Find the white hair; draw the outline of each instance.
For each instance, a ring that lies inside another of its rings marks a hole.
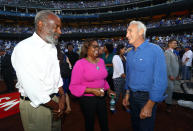
[[[138,29],[139,32],[142,28],[144,31],[144,35],[143,33],[144,40],[146,37],[146,32],[147,28],[146,27],[141,21],[136,21],[134,20],[130,22],[129,26],[133,24],[137,25]]]
[[[44,10],[40,11],[36,14],[35,19],[34,23],[35,21],[35,29],[37,32],[38,25],[39,20],[40,21],[44,22],[44,24],[48,21],[48,17],[50,14],[55,15],[52,11],[48,10]]]

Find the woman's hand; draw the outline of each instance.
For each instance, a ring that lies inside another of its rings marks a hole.
[[[108,93],[109,97],[111,97],[111,95],[115,96],[116,98],[116,93],[110,89],[109,88]]]
[[[96,96],[102,96],[100,97],[104,96],[104,89],[102,88],[86,88],[85,93],[86,94],[92,94]]]
[[[93,89],[93,94],[96,96],[102,96],[100,97],[104,96],[104,89],[102,88],[93,88],[94,90]]]
[[[126,75],[124,73],[120,76],[123,78],[126,78]]]

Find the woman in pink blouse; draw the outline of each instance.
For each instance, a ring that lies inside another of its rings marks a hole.
[[[105,67],[104,61],[102,59],[98,58],[99,47],[97,42],[93,40],[89,40],[84,43],[82,48],[81,51],[81,58],[83,59],[78,60],[73,68],[72,73],[71,82],[69,88],[72,94],[77,97],[80,97],[80,103],[83,113],[85,121],[85,130],[88,131],[94,131],[94,127],[95,115],[96,113],[99,119],[99,121],[100,127],[102,131],[108,131],[108,127],[107,112],[106,106],[105,91],[108,91],[109,94],[113,94],[115,93],[110,90],[109,85],[106,80],[107,74],[108,76],[107,71]]]

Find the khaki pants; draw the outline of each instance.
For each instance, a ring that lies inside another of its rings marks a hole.
[[[41,105],[37,108],[35,108],[30,105],[30,101],[26,100],[24,100],[20,99],[20,104],[19,106],[21,118],[24,130],[27,131],[61,131],[61,119],[57,120],[53,120],[53,115],[50,109],[45,107]],[[55,96],[51,99],[53,100],[57,102],[58,102],[58,100],[57,96]]]

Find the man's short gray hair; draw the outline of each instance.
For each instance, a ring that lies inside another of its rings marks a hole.
[[[35,21],[35,30],[37,31],[38,26],[37,28],[37,26],[39,21],[42,21],[43,23],[47,22],[49,14],[50,15],[51,14],[55,15],[52,11],[48,10],[44,10],[40,11],[36,14],[35,19],[34,23]]]
[[[144,40],[146,37],[146,31],[147,29],[145,25],[140,21],[134,21],[136,20],[132,21],[131,21],[129,25],[130,25],[134,24],[138,26],[138,31],[142,29],[144,30],[144,35],[143,33]]]

